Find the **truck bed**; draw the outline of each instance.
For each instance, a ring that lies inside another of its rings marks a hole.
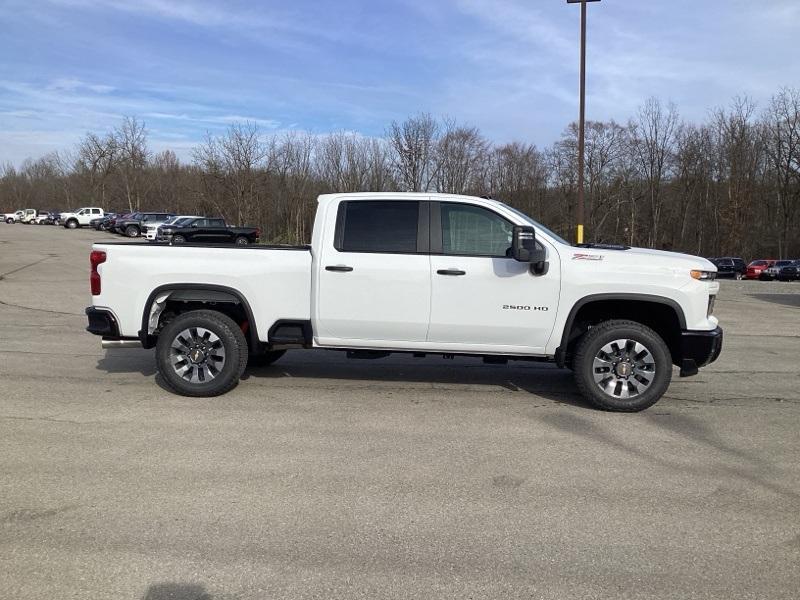
[[[95,242],[93,250],[106,252],[106,260],[97,268],[101,278],[101,293],[93,298],[93,307],[109,309],[117,319],[120,335],[127,337],[137,337],[142,329],[145,307],[152,294],[169,285],[185,286],[194,284],[201,289],[237,290],[249,305],[255,318],[259,337],[265,339],[270,327],[278,319],[310,320],[311,292],[311,254],[309,246],[238,246],[227,244],[182,244],[176,247],[165,243],[115,242]]]

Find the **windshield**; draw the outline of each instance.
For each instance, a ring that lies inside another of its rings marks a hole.
[[[192,217],[179,217],[181,218],[174,219],[172,223],[169,224],[171,224],[180,226],[184,226],[192,222],[196,218]]]
[[[513,207],[501,202],[502,205],[521,217],[530,224],[537,228],[556,241],[562,244],[569,246],[573,245],[551,230],[533,219],[524,213]]]

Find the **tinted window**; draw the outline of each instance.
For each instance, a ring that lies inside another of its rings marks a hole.
[[[225,225],[224,220],[222,219],[208,219],[209,226],[214,227],[224,227]]]
[[[380,252],[415,253],[417,249],[419,203],[415,201],[353,201],[344,203],[340,209],[340,218],[343,218],[343,230],[340,250],[348,252]]]
[[[441,208],[441,214],[444,254],[501,257],[506,257],[512,244],[513,225],[506,219],[487,209],[481,207],[462,204],[454,204],[442,203]]]

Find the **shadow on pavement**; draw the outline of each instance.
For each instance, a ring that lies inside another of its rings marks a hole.
[[[756,486],[799,503],[800,495],[792,489],[768,479],[772,466],[756,455],[741,449],[721,440],[701,421],[683,414],[665,414],[646,411],[642,413],[621,418],[641,419],[658,428],[666,429],[704,447],[707,453],[707,464],[701,467],[691,467],[681,460],[674,460],[657,452],[655,447],[632,443],[604,429],[601,424],[572,412],[562,412],[543,414],[538,420],[553,428],[623,452],[645,462],[678,472],[690,472],[711,478],[723,475],[737,478],[750,486]]]
[[[172,583],[160,583],[150,585],[142,600],[213,600],[213,596],[207,593],[204,586],[196,584]]]
[[[751,294],[751,297],[761,300],[776,304],[793,307],[800,307],[800,293],[783,293],[779,294]]]
[[[106,351],[105,356],[98,361],[96,368],[107,373],[140,373],[146,376],[150,376],[156,374],[156,367],[154,354],[151,350],[137,349],[111,349]]]
[[[248,367],[241,380],[281,380],[284,385],[293,378],[329,380],[340,381],[418,383],[459,386],[475,385],[500,387],[513,391],[527,392],[554,402],[594,410],[578,393],[571,371],[560,369],[551,364],[510,361],[507,365],[492,365],[482,363],[481,359],[461,357],[446,359],[435,356],[415,358],[398,355],[382,359],[370,360],[347,359],[343,353],[302,350],[294,350],[272,365],[264,367]]]

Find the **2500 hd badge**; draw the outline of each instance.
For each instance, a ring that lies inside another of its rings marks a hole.
[[[544,312],[549,311],[549,307],[545,306],[540,306],[518,305],[503,305],[503,310],[512,310],[535,311],[540,311]]]

